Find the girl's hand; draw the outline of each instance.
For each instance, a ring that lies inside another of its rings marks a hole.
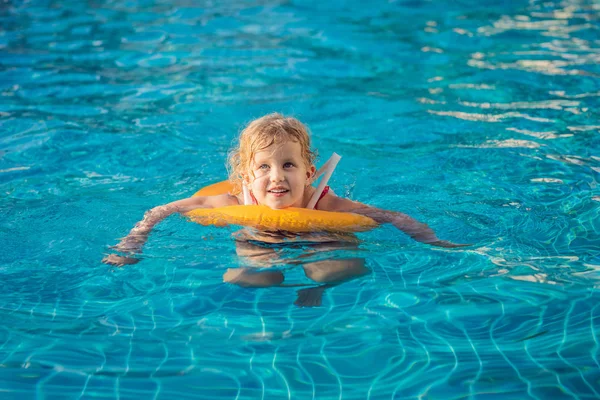
[[[106,264],[115,266],[120,267],[126,265],[132,265],[137,263],[141,260],[140,259],[132,257],[121,256],[116,254],[110,254],[104,258],[103,257],[102,262]]]

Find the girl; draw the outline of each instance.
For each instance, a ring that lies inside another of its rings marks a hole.
[[[230,173],[229,178],[235,187],[231,194],[203,197],[193,197],[172,202],[166,205],[156,207],[146,212],[142,221],[138,222],[128,235],[114,247],[118,251],[132,255],[140,252],[154,226],[165,218],[174,213],[185,213],[197,208],[213,208],[243,204],[242,187],[247,186],[253,203],[265,205],[274,209],[283,209],[289,207],[306,208],[316,189],[311,184],[316,171],[314,164],[315,155],[311,150],[308,129],[299,120],[273,113],[253,121],[240,133],[239,146],[230,153],[229,160]],[[329,187],[325,187],[314,208],[318,210],[355,213],[367,216],[381,224],[390,223],[417,241],[441,247],[456,247],[465,246],[438,239],[433,231],[426,225],[402,213],[384,210],[336,196]],[[119,266],[138,262],[136,258],[112,254],[102,259],[105,263]],[[266,241],[273,240],[269,233],[259,233],[259,240]],[[226,273],[225,281],[235,281],[227,278]]]

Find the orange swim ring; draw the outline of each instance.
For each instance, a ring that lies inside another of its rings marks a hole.
[[[379,226],[373,219],[362,215],[352,213],[323,211],[304,208],[296,208],[292,207],[279,210],[260,205],[236,205],[217,208],[206,208],[196,209],[184,214],[193,221],[203,225],[225,226],[230,225],[241,225],[265,231],[276,231],[280,230],[299,233],[316,232],[342,232],[346,233],[367,231]],[[233,189],[229,181],[223,181],[204,187],[193,195],[196,196],[211,196],[229,193]]]

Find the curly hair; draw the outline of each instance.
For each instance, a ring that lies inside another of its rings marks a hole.
[[[231,194],[236,195],[241,193],[244,176],[251,170],[251,164],[256,153],[261,151],[274,144],[281,144],[291,140],[300,144],[302,157],[308,169],[313,165],[316,159],[316,152],[312,152],[308,127],[295,118],[284,116],[278,113],[271,113],[250,122],[241,132],[238,139],[238,145],[229,152],[228,161],[229,180],[234,188]]]

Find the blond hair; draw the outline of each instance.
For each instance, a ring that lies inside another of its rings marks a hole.
[[[272,113],[252,121],[241,132],[238,139],[238,146],[232,149],[229,153],[228,160],[229,180],[233,186],[232,194],[236,195],[241,193],[244,176],[251,170],[251,164],[256,153],[265,149],[274,144],[278,145],[291,140],[300,144],[302,157],[308,170],[314,163],[316,158],[316,153],[311,150],[311,143],[308,128],[298,120],[292,117],[286,117],[278,113]]]

